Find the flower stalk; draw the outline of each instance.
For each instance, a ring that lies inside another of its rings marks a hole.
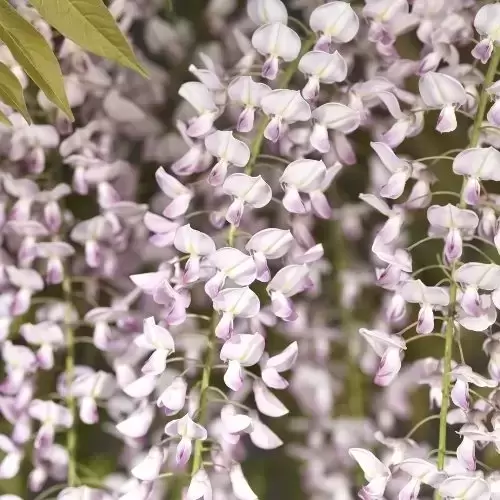
[[[437,462],[437,466],[440,471],[444,469],[446,453],[447,433],[447,416],[450,405],[451,379],[451,368],[453,352],[453,345],[455,330],[454,320],[458,286],[455,280],[452,280],[450,288],[450,305],[446,323],[444,355],[443,362],[442,391],[442,399],[439,423],[439,438]],[[500,59],[500,49],[497,48],[492,55],[481,91],[477,111],[472,129],[468,148],[472,148],[477,147],[479,140],[482,122],[483,122],[489,97],[486,89],[493,83],[494,79]],[[466,182],[465,177],[462,186],[459,207],[464,208],[467,204],[463,195]],[[456,270],[454,264],[451,271],[452,278]],[[443,497],[438,493],[436,493],[436,499],[440,499]]]
[[[208,398],[208,392],[210,385],[211,375],[215,354],[216,341],[215,328],[217,321],[217,313],[214,313],[212,319],[212,326],[207,341],[208,345],[206,358],[201,381],[198,417],[198,421],[203,425],[206,418]],[[260,153],[266,127],[270,119],[266,116],[262,116],[258,124],[256,134],[251,144],[250,151],[251,152],[249,161],[245,168],[245,174],[251,175],[257,159]],[[286,88],[294,74],[297,70],[300,59],[314,44],[316,38],[314,34],[307,38],[304,42],[298,57],[289,65],[279,81],[278,88]],[[191,475],[192,476],[202,467],[203,441],[196,441],[194,448]],[[230,247],[234,247],[236,233],[237,229],[235,225],[231,224],[229,231],[227,240]]]

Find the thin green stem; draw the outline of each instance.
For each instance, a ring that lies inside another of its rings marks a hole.
[[[431,415],[421,420],[406,434],[405,438],[408,439],[422,426],[426,424],[428,422],[434,420],[439,419],[439,415]]]
[[[217,320],[217,316],[214,312],[212,324],[207,341],[208,343],[200,387],[200,396],[198,410],[198,420],[202,426],[206,419],[206,415],[208,407],[208,391],[210,386],[210,382],[212,367],[214,361],[216,346],[216,342],[215,329]],[[202,464],[203,444],[202,440],[196,440],[194,448],[191,475],[192,476],[199,470]]]
[[[436,237],[434,236],[428,236],[424,238],[412,244],[413,245],[408,246],[406,250],[409,252],[413,250],[422,244],[436,239]]]
[[[409,338],[405,340],[406,345],[420,339],[426,339],[430,337],[444,338],[444,334],[432,333],[430,334],[418,334]]]
[[[439,432],[437,466],[440,471],[444,469],[446,453],[447,433],[447,416],[450,404],[451,378],[451,368],[453,351],[455,305],[457,297],[458,287],[456,282],[452,281],[450,288],[450,303],[446,325],[442,385],[442,401],[440,413]],[[493,82],[498,65],[500,61],[500,49],[496,48],[490,61],[479,99],[478,109],[475,117],[468,147],[471,148],[476,147],[479,141],[481,130],[481,125],[483,121],[489,97],[486,90]],[[459,207],[463,208],[467,205],[463,195],[466,183],[465,177],[462,186]],[[442,497],[438,492],[435,499],[440,500]],[[452,276],[454,276],[455,266],[452,266]]]
[[[456,158],[450,156],[442,155],[443,156],[436,155],[434,156],[429,156],[416,159],[415,162],[423,162],[433,160],[448,160],[452,161]]]
[[[422,273],[429,270],[438,269],[443,270],[447,275],[447,267],[444,266],[440,264],[433,264],[421,268],[412,273],[412,278],[415,278]]]
[[[64,320],[66,341],[65,373],[68,386],[69,388],[74,378],[75,358],[75,337],[73,327],[71,323],[71,303],[72,289],[71,278],[65,275],[62,285],[63,293],[66,306],[66,312]],[[68,389],[66,397],[66,404],[72,416],[73,421],[72,425],[68,430],[66,438],[66,443],[68,455],[68,486],[72,487],[76,485],[77,481],[77,476],[76,467],[77,463],[76,456],[77,442],[76,421],[77,415],[76,406],[76,402],[71,390],[72,389]]]

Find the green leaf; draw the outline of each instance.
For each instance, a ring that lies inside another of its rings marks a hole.
[[[0,123],[10,126],[12,125],[7,116],[1,111],[0,112]]]
[[[73,120],[74,118],[66,96],[63,79],[60,67],[56,57],[48,44],[41,34],[27,21],[5,0],[0,0],[0,38],[10,50],[14,58],[23,68],[27,74],[52,102]]]
[[[21,84],[18,79],[5,64],[0,62],[0,97],[4,103],[21,113],[28,123],[31,123],[31,119],[25,103],[23,91]]]
[[[109,10],[101,0],[29,0],[45,20],[62,34],[83,48],[97,55],[113,60],[147,77],[146,72],[138,62],[129,43],[121,32]]]

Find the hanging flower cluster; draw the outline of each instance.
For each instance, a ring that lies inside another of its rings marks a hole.
[[[76,123],[70,123],[40,91],[28,101],[39,118],[34,126],[3,104],[1,110],[14,125],[0,127],[0,348],[2,364],[0,383],[0,481],[22,477],[23,491],[0,490],[0,500],[53,497],[62,500],[247,500],[290,497],[295,491],[265,493],[250,465],[271,451],[298,464],[301,499],[494,500],[500,498],[498,455],[500,448],[500,334],[496,317],[500,304],[500,201],[494,181],[500,181],[500,79],[500,3],[459,0],[284,1],[279,0],[209,1],[193,19],[170,20],[157,0],[114,0],[108,6],[123,30],[137,46],[150,80],[88,55],[52,31],[23,0],[13,2],[57,49]],[[28,79],[5,47],[0,47],[0,62],[10,67],[29,95]],[[113,468],[102,474],[84,453],[89,445],[93,455],[107,455]],[[447,151],[435,150],[444,143],[458,146]]]

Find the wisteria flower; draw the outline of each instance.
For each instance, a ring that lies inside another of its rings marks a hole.
[[[264,351],[265,340],[260,334],[248,334],[234,335],[223,344],[220,355],[221,361],[228,361],[228,367],[224,376],[224,380],[227,386],[234,391],[238,391],[242,388],[244,379],[244,367],[252,366],[258,363]]]
[[[150,428],[155,414],[153,406],[152,406],[145,401],[136,408],[124,419],[115,426],[119,433],[129,438],[137,439],[144,437]]]
[[[5,454],[0,463],[0,478],[5,479],[9,479],[14,477],[18,474],[24,454],[21,448],[20,448],[9,438],[5,434],[0,434],[0,450]]]
[[[328,134],[328,130],[332,130],[340,132],[344,134],[349,134],[358,128],[361,122],[361,117],[359,112],[341,103],[328,103],[320,105],[312,111],[312,117],[314,121],[314,125],[310,137],[311,146],[321,153],[329,153],[331,146]]]
[[[456,129],[457,123],[455,113],[455,107],[464,104],[466,100],[466,93],[464,88],[460,82],[451,76],[442,73],[428,72],[423,75],[419,81],[419,90],[425,105],[434,108],[442,108],[437,123],[436,130],[442,133],[450,132]]]
[[[296,320],[298,316],[293,303],[290,297],[302,292],[310,287],[311,282],[309,275],[309,268],[305,265],[289,265],[279,270],[269,283],[267,287],[267,291],[272,301],[272,308],[275,315],[286,321],[292,321]]]
[[[188,284],[198,280],[200,271],[201,258],[212,254],[215,250],[215,244],[210,236],[200,231],[193,229],[189,223],[177,229],[174,240],[174,245],[178,251],[190,255],[186,263],[183,281]]]
[[[491,493],[488,483],[481,477],[477,475],[463,475],[457,474],[445,479],[438,488],[439,493],[445,497],[452,499],[475,500],[487,500],[491,498]]]
[[[205,291],[210,298],[214,298],[222,288],[227,277],[236,284],[240,286],[249,286],[256,278],[257,271],[255,263],[251,256],[244,253],[237,249],[229,247],[217,249],[207,260],[217,269],[215,275],[209,279],[205,285]]]
[[[434,286],[427,286],[420,280],[407,280],[401,287],[399,292],[406,302],[415,303],[420,304],[420,309],[418,315],[418,321],[416,329],[417,333],[426,334],[433,332],[434,328],[434,316],[433,307],[444,307],[448,305],[450,301],[448,293],[442,288]]]
[[[139,346],[153,351],[153,352],[141,370],[145,373],[150,373],[156,375],[161,375],[165,369],[167,357],[175,350],[174,341],[169,331],[157,324],[152,316],[144,320],[144,332],[135,339],[135,343]]]
[[[285,24],[287,23],[288,17],[287,8],[281,0],[249,0],[246,6],[248,15],[253,22],[257,25],[262,25],[268,23],[279,22]]]
[[[484,64],[489,60],[493,51],[495,43],[500,41],[499,35],[500,19],[500,10],[499,6],[495,4],[481,6],[474,19],[474,26],[479,33],[484,37],[474,48],[472,51],[473,56]]]
[[[176,453],[176,464],[183,467],[188,461],[192,452],[192,440],[205,440],[207,437],[207,432],[205,428],[192,420],[188,413],[180,419],[170,421],[165,427],[165,433],[169,436],[181,438],[177,446]]]
[[[166,451],[162,448],[158,446],[154,446],[148,450],[147,454],[131,471],[132,475],[142,481],[154,481],[158,476],[162,466],[166,458]]]
[[[463,235],[467,236],[476,228],[479,222],[477,214],[470,210],[462,209],[450,204],[443,206],[434,205],[428,208],[427,217],[431,225],[431,232],[434,228],[438,233],[445,233],[445,242],[444,253],[448,262],[453,262],[461,257],[463,249]]]
[[[470,383],[479,387],[497,387],[498,381],[490,380],[476,373],[467,365],[457,365],[452,371],[452,376],[456,381],[451,392],[451,398],[454,403],[464,411],[469,411],[469,385]]]
[[[320,83],[330,84],[343,81],[347,75],[347,64],[338,51],[331,54],[321,51],[310,51],[303,55],[299,62],[299,70],[309,78],[302,92],[304,99],[309,100],[315,100],[319,93],[320,87]]]
[[[234,464],[231,469],[229,476],[234,495],[239,500],[258,500],[257,496],[251,488],[246,479],[240,464]]]
[[[290,370],[295,363],[298,355],[298,346],[297,342],[293,342],[280,353],[269,358],[262,364],[261,371],[262,381],[269,387],[275,389],[285,389],[289,386],[288,381],[281,376],[280,373]]]
[[[435,488],[439,486],[446,478],[446,473],[439,471],[435,465],[425,460],[417,458],[410,458],[402,461],[397,464],[397,469],[405,472],[410,475],[411,479],[403,488],[399,494],[399,499],[404,500],[418,497],[422,483],[429,485]]]
[[[187,82],[182,84],[179,90],[179,95],[192,105],[198,116],[190,121],[186,132],[188,136],[196,138],[203,136],[209,132],[218,113],[218,108],[214,101],[213,96],[204,84],[200,82]]]
[[[321,35],[314,48],[328,52],[331,43],[346,43],[352,40],[356,35],[359,29],[359,18],[352,8],[349,3],[341,1],[333,1],[315,8],[311,14],[309,21],[309,25],[313,31],[321,34]]]
[[[240,288],[227,288],[219,292],[217,296],[213,299],[214,310],[222,312],[222,316],[218,323],[215,331],[217,336],[222,339],[226,339],[230,338],[234,330],[234,317],[251,318],[257,315],[260,309],[260,301],[255,293],[247,287]]]
[[[54,364],[54,350],[64,345],[64,335],[63,331],[59,325],[48,321],[35,324],[30,323],[26,323],[21,326],[20,332],[24,338],[29,344],[39,346],[36,356],[37,362],[42,369],[49,370],[53,368]]]
[[[239,440],[241,435],[252,432],[253,430],[253,422],[251,417],[237,412],[235,406],[227,403],[221,410],[220,417],[223,435],[224,439],[235,445]]]
[[[212,500],[212,486],[208,475],[205,469],[201,468],[192,476],[186,495],[186,500]]]
[[[255,31],[252,37],[252,45],[259,53],[267,57],[262,69],[262,76],[270,80],[274,80],[278,74],[279,68],[279,59],[286,61],[293,61],[299,54],[301,45],[299,36],[290,28],[281,22],[272,22],[261,26]]]
[[[328,170],[323,161],[319,160],[300,159],[293,162],[288,165],[280,178],[280,182],[285,191],[285,195],[283,199],[283,205],[290,213],[306,213],[308,209],[300,197],[300,193],[308,194],[313,210],[322,218],[329,218],[331,214],[331,208],[324,193],[331,182],[333,173],[334,176],[338,170],[334,167]]]
[[[385,198],[395,199],[400,197],[403,193],[406,185],[406,183],[412,174],[412,168],[410,163],[397,157],[395,153],[386,144],[379,142],[372,142],[370,145],[380,159],[384,166],[391,174],[386,184],[380,189],[380,195]]]
[[[93,370],[74,379],[69,390],[78,399],[80,410],[79,414],[82,421],[87,424],[94,424],[98,422],[99,418],[97,401],[104,401],[110,398],[115,391],[116,385],[114,377],[109,373],[102,371],[93,372]]]
[[[378,330],[369,330],[365,328],[361,328],[359,332],[373,349],[377,355],[381,358],[374,381],[378,385],[383,386],[387,386],[392,383],[399,372],[401,368],[403,350],[406,350],[406,344],[403,338],[393,334],[389,334]]]
[[[295,240],[290,230],[284,230],[276,228],[267,228],[255,233],[246,244],[246,248],[251,254],[255,263],[257,272],[256,279],[266,282],[271,279],[271,274],[266,260],[278,259],[286,255],[292,246]]]
[[[243,107],[237,121],[236,128],[237,132],[248,132],[252,130],[254,125],[255,115],[256,108],[260,108],[262,98],[271,92],[271,88],[264,83],[256,82],[249,76],[239,76],[232,80],[229,85],[227,90],[229,98]]]
[[[167,173],[163,167],[159,167],[155,173],[156,182],[164,194],[168,196],[172,200],[169,204],[163,211],[164,216],[170,219],[174,219],[185,214],[193,197],[193,193],[184,185],[172,176]]]
[[[383,497],[385,489],[391,477],[391,473],[388,467],[378,460],[370,451],[360,448],[349,448],[349,454],[360,466],[368,483],[359,491],[359,497],[368,500],[375,500]]]
[[[255,177],[250,176],[242,173],[237,173],[229,176],[224,182],[222,188],[224,192],[234,198],[226,213],[226,220],[235,226],[239,226],[242,217],[244,212],[245,205],[255,208],[261,208],[267,205],[271,201],[272,195],[272,189],[260,175]]]
[[[69,409],[63,406],[50,401],[45,401],[36,399],[31,402],[29,409],[29,413],[32,418],[39,421],[41,425],[36,435],[34,444],[35,448],[45,448],[53,444],[56,431],[59,428],[70,428],[73,424],[73,417]]]
[[[250,157],[250,151],[247,145],[233,136],[232,132],[228,131],[217,131],[205,137],[205,146],[208,152],[219,159],[217,163],[212,169],[207,180],[211,185],[216,186],[221,185],[226,177],[228,166],[243,167],[247,164]]]
[[[286,89],[277,89],[271,91],[261,99],[261,105],[263,112],[271,118],[265,130],[264,134],[266,138],[273,142],[277,142],[284,134],[285,124],[290,124],[309,120],[311,116],[311,110],[309,105],[302,97],[298,91]]]
[[[477,205],[479,201],[481,191],[480,180],[489,180],[500,181],[500,173],[498,173],[498,166],[500,163],[500,152],[492,147],[487,148],[474,148],[465,150],[459,153],[455,158],[453,162],[453,171],[459,175],[466,176],[467,180],[463,190],[463,199],[470,205]]]
[[[41,258],[47,259],[46,278],[47,284],[58,284],[62,282],[64,278],[64,269],[63,260],[75,254],[75,249],[68,243],[60,241],[54,241],[52,242],[40,242],[36,244],[36,255]]]

